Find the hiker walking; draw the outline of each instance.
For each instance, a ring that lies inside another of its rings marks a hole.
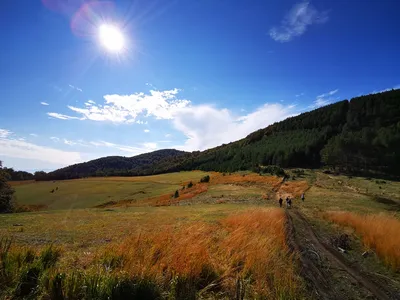
[[[304,192],[303,194],[302,192],[301,198],[304,203],[305,197]]]
[[[281,208],[282,206],[283,200],[280,196],[279,200],[279,204]]]
[[[292,204],[292,199],[290,197],[289,199],[289,203],[288,201],[289,207],[290,209]]]
[[[289,200],[290,201],[289,197],[288,196],[286,199],[286,204],[287,208],[290,208]]]

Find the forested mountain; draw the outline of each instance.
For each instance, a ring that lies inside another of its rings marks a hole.
[[[152,174],[157,165],[162,164],[173,165],[175,160],[186,153],[186,152],[170,149],[165,149],[139,155],[133,157],[111,156],[97,159],[87,162],[73,165],[48,173],[42,173],[40,178],[36,179],[43,180],[68,179],[98,176],[126,176],[145,175]]]
[[[118,157],[107,157],[71,166],[50,173],[43,179],[58,179],[77,178],[89,176],[120,175],[126,176],[155,174],[175,171],[201,169],[199,170],[229,172],[240,170],[259,170],[260,167],[268,165],[278,165],[282,167],[293,167],[316,168],[324,165],[347,172],[356,173],[374,172],[383,174],[400,175],[400,89],[386,92],[354,98],[350,101],[346,100],[333,104],[290,118],[254,132],[241,140],[224,145],[201,152],[186,153],[174,150],[162,150],[130,158]]]

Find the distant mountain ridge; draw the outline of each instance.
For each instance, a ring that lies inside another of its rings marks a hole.
[[[197,170],[228,172],[243,170],[259,171],[262,166],[271,165],[278,165],[282,167],[293,167],[316,168],[323,166],[327,166],[351,173],[359,173],[372,172],[384,174],[400,175],[400,90],[393,90],[387,92],[359,97],[342,101],[295,116],[253,132],[243,139],[200,152],[198,151],[190,153],[168,149],[144,154],[129,158],[116,156],[106,157],[56,170],[45,175],[42,179],[68,179],[92,176],[124,176],[147,175],[186,170]]]
[[[100,158],[86,162],[80,163],[65,167],[43,175],[41,179],[50,180],[59,179],[57,180],[99,176],[123,176],[146,175],[149,169],[153,169],[158,164],[162,162],[167,163],[172,163],[177,158],[187,153],[187,152],[171,149],[164,149],[148,153],[146,153],[131,157],[115,156],[111,156]]]

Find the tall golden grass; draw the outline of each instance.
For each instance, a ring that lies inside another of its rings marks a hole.
[[[400,270],[400,220],[394,217],[382,214],[370,215],[363,215],[347,212],[327,212],[325,215],[328,219],[342,225],[352,227],[362,238],[364,244],[375,251],[379,257],[381,257],[386,264],[396,270]]]
[[[132,236],[118,245],[111,246],[109,250],[114,254],[123,258],[123,263],[120,271],[124,271],[133,276],[153,278],[159,282],[169,282],[175,275],[203,282],[202,288],[213,287],[229,297],[233,297],[237,291],[238,278],[247,283],[246,290],[253,296],[265,297],[269,299],[283,298],[287,299],[296,298],[300,289],[300,280],[296,275],[294,258],[290,253],[285,242],[285,216],[283,211],[278,209],[253,210],[230,216],[218,223],[195,222],[188,225],[175,227],[171,226],[156,229],[152,232]]]

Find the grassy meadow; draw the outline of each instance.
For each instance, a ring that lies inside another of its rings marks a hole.
[[[287,216],[277,203],[279,197],[292,197],[294,209],[301,211],[311,222],[321,236],[328,236],[338,231],[347,232],[365,248],[376,253],[376,259],[366,258],[367,267],[388,268],[394,272],[399,268],[398,252],[400,241],[393,238],[388,243],[384,238],[400,228],[400,213],[395,209],[399,202],[400,186],[398,182],[330,175],[306,169],[301,175],[292,176],[284,182],[282,178],[245,172],[229,174],[193,171],[142,177],[119,177],[95,178],[50,182],[19,182],[14,184],[17,204],[33,211],[0,216],[0,299],[40,298],[45,299],[123,299],[131,297],[144,299],[308,299],[306,285],[300,274],[299,254],[289,250],[287,243],[286,228]],[[200,178],[210,174],[210,183],[200,183]],[[307,196],[304,202],[299,199],[302,192]],[[384,273],[389,277],[394,273]]]

